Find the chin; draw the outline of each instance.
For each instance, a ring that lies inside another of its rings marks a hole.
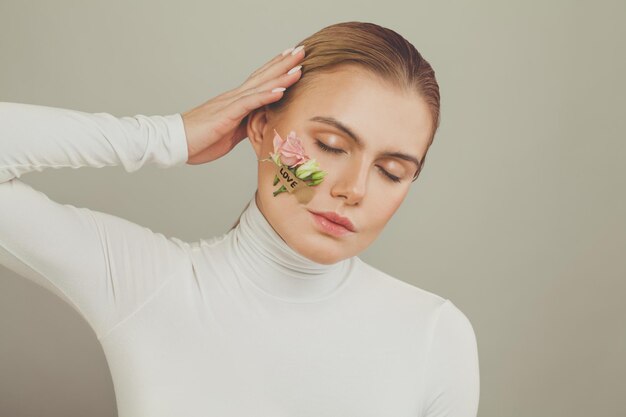
[[[341,259],[331,256],[326,256],[318,251],[310,255],[304,255],[306,256],[313,261],[321,264],[330,265],[335,263],[339,261]]]
[[[295,247],[295,250],[302,255],[315,262],[322,264],[328,265],[336,263],[344,258],[337,257],[337,252],[332,246],[332,244],[325,244],[317,242],[315,243],[312,242],[308,243],[300,241],[299,243],[304,243],[304,247]]]
[[[319,252],[315,253],[311,259],[318,263],[328,265],[333,264],[341,260],[341,258],[336,258],[338,257],[326,255],[318,251]]]

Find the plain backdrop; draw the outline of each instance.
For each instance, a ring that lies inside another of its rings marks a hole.
[[[581,417],[626,415],[626,283],[626,165],[625,1],[391,1],[264,1],[260,2],[164,1],[43,1],[0,0],[0,100],[55,106],[120,116],[181,113],[236,85],[273,56],[325,26],[342,21],[369,21],[395,30],[412,42],[434,68],[440,85],[442,120],[424,171],[378,240],[359,256],[367,262],[407,282],[452,300],[470,319],[477,335],[481,376],[480,417],[524,416]],[[59,298],[0,266],[0,416],[116,416],[115,395],[106,361],[97,339],[85,321]],[[209,164],[161,169],[150,165],[131,175],[119,167],[48,170],[25,175],[22,179],[57,201],[111,213],[171,236],[191,241],[227,232],[256,188],[256,160],[247,139],[225,157]]]

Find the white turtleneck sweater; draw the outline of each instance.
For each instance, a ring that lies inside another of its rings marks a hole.
[[[130,173],[151,162],[163,168],[185,164],[188,154],[182,115],[117,117],[107,113],[91,113],[29,104],[1,102],[0,107],[0,264],[43,286],[70,304],[90,324],[102,346],[111,372],[120,417],[349,417],[407,417],[426,416],[475,417],[479,400],[479,367],[475,334],[468,318],[449,300],[404,282],[370,266],[356,256],[331,265],[314,263],[288,246],[266,220],[252,195],[237,227],[222,235],[193,242],[168,237],[127,220],[105,213],[56,202],[19,179],[21,174],[47,168],[120,165]]]

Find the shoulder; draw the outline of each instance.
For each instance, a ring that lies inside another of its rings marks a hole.
[[[450,300],[446,299],[444,303],[438,309],[434,327],[433,339],[444,341],[444,344],[456,344],[456,346],[468,350],[471,354],[475,353],[477,344],[475,332],[472,324],[467,315]]]
[[[420,330],[419,334],[424,335],[425,349],[424,354],[425,366],[423,371],[424,389],[424,404],[423,415],[427,417],[449,415],[475,417],[477,412],[480,390],[479,362],[476,338],[473,326],[465,313],[449,299],[401,280],[366,263],[357,257],[358,270],[364,286],[359,292],[373,294],[367,301],[373,305],[379,300],[387,306],[385,311],[395,315],[398,320],[407,319]]]
[[[448,300],[437,294],[414,285],[398,278],[367,263],[357,256],[355,256],[355,261],[362,281],[383,298],[387,298],[392,300],[396,303],[405,303],[416,307],[434,314]]]
[[[439,309],[431,335],[427,358],[426,371],[424,375],[425,386],[424,390],[425,398],[425,409],[423,415],[427,417],[447,415],[475,417],[478,409],[480,393],[480,382],[479,359],[476,338],[473,327],[466,315],[448,299]]]
[[[373,266],[368,264],[358,257],[355,256],[362,280],[370,287],[370,291],[376,294],[378,298],[387,302],[393,302],[394,308],[415,317],[419,316],[426,319],[430,323],[431,333],[437,336],[443,336],[442,333],[450,337],[462,338],[467,342],[475,344],[475,335],[473,327],[467,315],[450,300],[442,296],[399,279]]]

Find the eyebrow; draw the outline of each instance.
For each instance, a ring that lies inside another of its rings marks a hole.
[[[343,132],[355,142],[359,147],[363,148],[364,146],[363,141],[347,126],[333,117],[321,116],[316,116],[309,119],[309,121],[318,122],[330,125]],[[412,162],[416,165],[418,170],[421,168],[421,161],[414,156],[398,151],[385,151],[381,153],[383,156],[394,157]]]

